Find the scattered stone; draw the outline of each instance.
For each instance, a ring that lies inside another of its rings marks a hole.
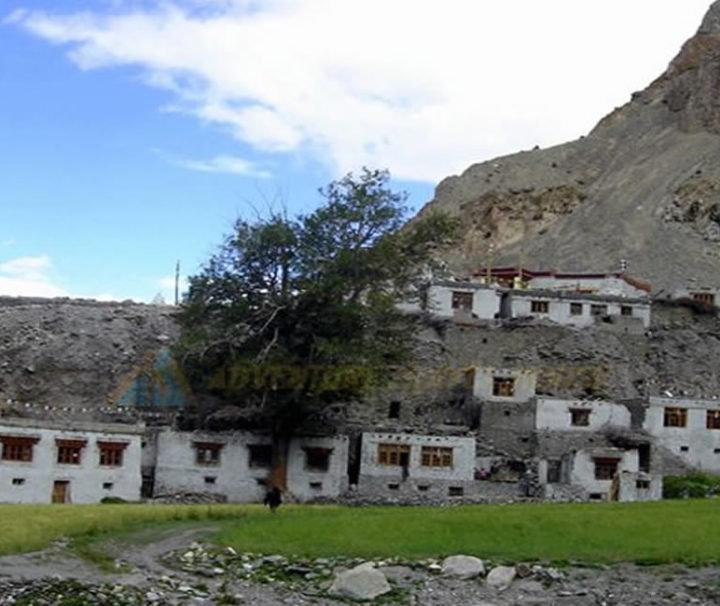
[[[391,591],[391,587],[387,581],[383,573],[369,566],[363,564],[352,569],[339,574],[334,581],[329,590],[330,596],[345,598],[360,601],[372,600],[379,596],[387,593]]]
[[[485,574],[485,567],[483,561],[477,557],[464,555],[454,555],[447,558],[443,561],[442,568],[443,574],[462,579],[470,579]]]
[[[516,572],[514,567],[506,566],[499,566],[492,569],[488,574],[486,580],[487,586],[497,590],[502,591],[508,588],[516,576]]]

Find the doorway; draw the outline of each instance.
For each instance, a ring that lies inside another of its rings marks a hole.
[[[69,487],[70,481],[54,481],[52,495],[52,503],[68,503],[70,495]]]

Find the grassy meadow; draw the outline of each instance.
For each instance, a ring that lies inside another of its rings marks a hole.
[[[463,553],[507,561],[530,560],[599,563],[630,561],[649,564],[675,562],[694,564],[720,562],[720,499],[638,503],[548,504],[487,505],[448,507],[384,507],[284,506],[273,516],[258,505],[175,506],[154,505],[22,506],[0,505],[0,554],[37,549],[63,536],[85,537],[93,535],[105,536],[160,524],[196,522],[217,527],[216,542],[244,551],[319,556],[343,555],[363,557],[392,557],[418,558]]]

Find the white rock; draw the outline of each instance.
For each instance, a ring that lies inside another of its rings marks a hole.
[[[342,597],[360,601],[371,600],[379,596],[389,592],[391,588],[384,574],[366,564],[357,567],[338,574],[329,590],[329,594],[335,597]]]
[[[514,567],[503,566],[499,566],[494,568],[488,573],[486,581],[488,587],[501,591],[509,587],[516,575],[516,571]]]
[[[445,559],[442,564],[442,571],[445,575],[452,576],[462,579],[468,579],[476,577],[485,573],[485,569],[483,561],[477,557],[464,555],[454,555]]]

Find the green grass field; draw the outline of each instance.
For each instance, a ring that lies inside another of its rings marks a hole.
[[[511,561],[523,560],[600,562],[631,561],[643,563],[683,562],[690,564],[720,562],[720,499],[643,503],[553,504],[523,504],[499,506],[423,507],[382,507],[284,506],[273,516],[258,506],[173,506],[151,505],[45,506],[0,506],[0,553],[36,549],[62,536],[84,536],[108,532],[120,532],[162,523],[213,520],[219,529],[215,540],[243,551],[320,556],[338,555],[417,558],[463,553]]]

